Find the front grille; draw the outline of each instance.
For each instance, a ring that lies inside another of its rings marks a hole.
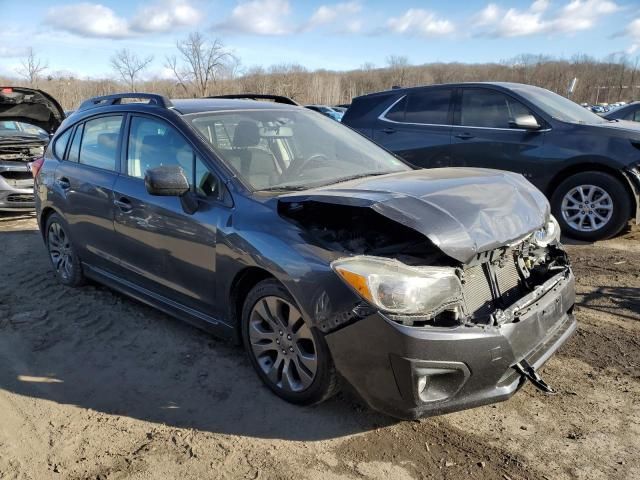
[[[493,263],[487,262],[470,266],[464,269],[463,298],[467,313],[476,319],[487,317],[497,308],[506,308],[523,295],[523,286],[521,277],[518,271],[515,256],[507,254],[502,260]],[[493,294],[490,278],[495,278],[494,283],[497,292]]]
[[[6,201],[10,203],[33,203],[34,201],[34,195],[30,194],[10,194],[6,197]]]

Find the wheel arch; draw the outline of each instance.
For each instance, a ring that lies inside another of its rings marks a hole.
[[[636,198],[627,179],[620,169],[598,162],[591,160],[583,160],[566,167],[556,174],[549,183],[546,189],[546,196],[550,199],[560,184],[566,179],[575,174],[595,171],[609,174],[620,181],[624,187],[631,201],[632,211],[637,210]]]
[[[238,342],[241,338],[241,318],[244,301],[251,290],[260,282],[266,279],[277,279],[274,275],[268,271],[260,267],[255,266],[251,266],[243,269],[236,274],[231,284],[229,292],[229,319],[234,326]]]
[[[50,206],[44,207],[40,215],[39,220],[40,232],[43,238],[45,237],[45,231],[46,223],[48,219],[51,215],[55,213],[61,215],[56,209]]]

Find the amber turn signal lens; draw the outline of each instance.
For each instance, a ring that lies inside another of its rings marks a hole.
[[[361,295],[361,296],[370,301],[374,301],[368,286],[366,278],[363,276],[346,270],[338,267],[336,270],[345,281]]]

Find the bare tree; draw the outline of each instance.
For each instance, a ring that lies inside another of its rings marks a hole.
[[[21,66],[18,70],[17,73],[28,81],[31,86],[37,88],[39,79],[42,72],[44,72],[48,67],[47,62],[36,56],[33,48],[29,47],[26,55],[21,62]]]
[[[185,93],[189,93],[190,88],[195,95],[203,97],[208,95],[211,88],[222,74],[228,71],[229,66],[235,58],[224,46],[221,40],[217,39],[210,40],[199,32],[193,32],[186,39],[177,41],[176,46],[180,55],[166,57],[166,66],[171,69],[179,85],[184,89]]]
[[[409,62],[406,56],[391,55],[387,57],[386,61],[391,73],[391,81],[393,85],[404,86],[406,80],[407,70],[409,66]]]
[[[125,48],[123,48],[115,53],[110,60],[111,67],[118,73],[124,82],[128,84],[130,91],[135,92],[136,90],[136,82],[140,73],[146,69],[153,60],[154,57],[152,55],[142,58],[139,57],[134,53]]]

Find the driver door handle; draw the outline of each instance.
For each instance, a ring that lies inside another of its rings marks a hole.
[[[113,201],[114,205],[120,209],[123,213],[130,213],[132,210],[132,205],[130,201],[125,197],[121,197],[118,199]]]
[[[465,133],[462,133],[454,135],[455,137],[463,140],[467,140],[475,137],[471,134],[467,132],[463,132]]]
[[[56,180],[56,184],[62,188],[64,190],[66,190],[70,188],[71,186],[69,181],[68,178],[64,177],[62,177]]]
[[[391,134],[396,132],[396,129],[394,128],[389,127],[385,128],[381,131],[387,134]]]

